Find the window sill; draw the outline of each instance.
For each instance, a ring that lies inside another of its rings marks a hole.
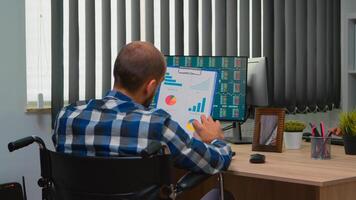
[[[27,107],[25,112],[28,113],[51,113],[51,108],[49,107],[40,108],[34,107]]]

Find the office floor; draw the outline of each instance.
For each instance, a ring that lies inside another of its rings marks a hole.
[[[317,123],[321,121],[322,121],[326,124],[328,128],[332,127],[336,127],[338,124],[338,120],[341,109],[333,109],[332,111],[324,112],[313,113],[303,114],[290,114],[286,115],[286,119],[289,120],[299,120],[304,122],[308,124],[309,122],[313,122]],[[252,137],[253,136],[254,128],[255,123],[253,119],[248,119],[242,126],[242,133],[244,136],[248,136]],[[225,132],[227,137],[231,136],[232,134],[232,130],[229,130]],[[310,132],[310,128],[308,125],[305,131],[306,132]],[[229,125],[229,123],[222,123],[223,127],[227,125]]]

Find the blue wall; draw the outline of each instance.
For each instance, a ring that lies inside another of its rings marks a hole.
[[[38,150],[36,146],[32,146],[14,153],[9,153],[7,149],[7,143],[12,140],[26,136],[35,134],[43,137],[50,146],[52,146],[50,142],[50,118],[49,114],[34,114],[30,115],[25,113],[26,99],[26,59],[25,26],[25,0],[1,0],[0,3],[0,93],[0,183],[15,181],[21,181],[21,177],[25,176],[27,182],[28,200],[36,200],[40,199],[40,190],[37,186],[37,180],[40,175]]]

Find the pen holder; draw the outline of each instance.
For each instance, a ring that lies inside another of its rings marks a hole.
[[[331,157],[331,137],[310,137],[311,141],[311,157],[312,159],[323,160],[330,159]]]

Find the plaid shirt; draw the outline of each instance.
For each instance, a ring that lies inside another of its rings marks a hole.
[[[228,168],[232,155],[231,148],[225,142],[218,140],[213,141],[210,145],[188,135],[178,123],[171,119],[169,114],[160,109],[148,109],[121,93],[116,91],[110,91],[104,99],[96,100],[80,101],[63,108],[59,114],[54,129],[53,140],[55,147],[58,152],[71,153],[84,156],[109,156],[136,155],[148,146],[152,141],[158,141],[163,145],[167,146],[177,166],[188,170],[213,174]]]

